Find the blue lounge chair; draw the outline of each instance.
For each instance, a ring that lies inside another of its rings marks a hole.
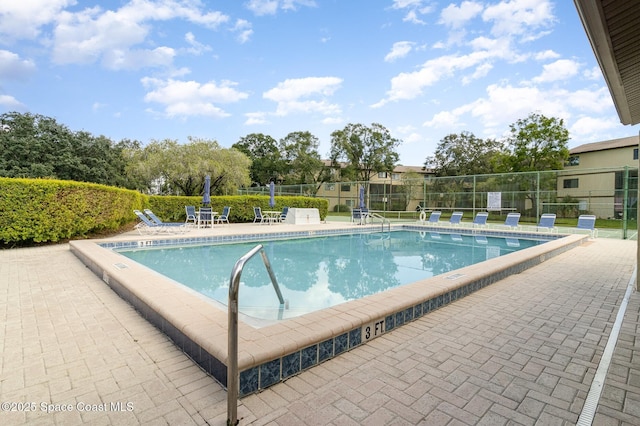
[[[280,222],[284,222],[288,213],[289,207],[285,206],[282,211],[279,218]]]
[[[595,227],[596,215],[579,215],[578,222],[575,229],[578,230],[587,230],[592,238],[598,237],[596,236],[598,231]]]
[[[186,216],[185,224],[191,224],[195,226],[196,226],[198,220],[196,211],[195,206],[185,206]]]
[[[513,229],[518,229],[519,225],[519,221],[521,214],[519,213],[508,213],[504,223],[504,224],[500,226],[504,226]]]
[[[453,212],[451,216],[449,221],[449,225],[454,225],[452,226],[460,225],[463,216],[463,212]]]
[[[186,231],[186,227],[185,223],[179,222],[164,222],[159,218],[149,209],[145,209],[144,212],[154,223],[160,226],[171,228],[175,231],[182,232]]]
[[[214,217],[212,209],[213,208],[200,208],[198,212],[198,227],[202,226],[205,227],[208,225],[213,226]]]
[[[228,206],[224,206],[223,209],[222,213],[215,218],[215,221],[220,224],[221,223],[225,222],[229,225],[228,215],[229,217],[230,207]]]
[[[482,227],[487,225],[488,213],[489,212],[478,212],[475,217],[472,223],[473,227]]]
[[[140,234],[153,234],[161,232],[174,232],[178,231],[178,228],[173,226],[167,226],[161,225],[155,222],[148,217],[139,210],[134,210],[134,214],[142,221],[135,226]],[[183,226],[185,224],[180,224]]]
[[[433,225],[437,225],[439,224],[439,220],[441,215],[441,211],[432,211],[428,219],[427,223]]]
[[[555,226],[556,214],[550,213],[546,213],[541,215],[539,222],[537,226],[537,230],[544,230],[548,231],[553,232],[556,230]]]
[[[261,207],[254,207],[254,218],[253,223],[257,223],[256,222],[263,224],[265,220],[265,218],[262,214],[261,209]]]
[[[368,209],[366,208],[362,208],[364,209],[352,209],[352,216],[351,218],[352,222],[356,222],[356,223],[361,225],[366,223],[369,213]]]

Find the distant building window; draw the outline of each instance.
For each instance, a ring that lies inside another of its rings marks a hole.
[[[393,181],[394,180],[399,180],[400,178],[400,174],[398,173],[392,173],[391,177]]]
[[[385,179],[383,178],[387,178],[387,172],[378,172],[378,178]]]
[[[563,184],[563,186],[565,189],[570,188],[578,188],[578,183],[579,179],[578,178],[575,178],[571,179],[564,179]]]
[[[350,192],[351,188],[351,185],[347,184],[342,184],[340,188],[340,191],[343,192]]]
[[[580,163],[580,157],[578,156],[571,156],[568,158],[567,165],[570,166],[578,166]]]
[[[326,185],[325,183],[325,190],[328,191],[334,191],[335,189],[335,184],[331,183],[327,183]]]
[[[633,151],[633,158],[634,160],[638,160],[638,148],[634,148]]]

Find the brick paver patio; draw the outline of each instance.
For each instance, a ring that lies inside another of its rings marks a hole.
[[[488,287],[260,393],[242,399],[238,410],[241,425],[415,425],[489,425],[516,424],[565,425],[576,424],[636,262],[636,242],[600,238]],[[3,345],[0,361],[0,425],[35,424],[205,424],[222,425],[226,423],[226,391],[94,275],[63,245],[0,251],[0,337]],[[633,292],[596,415],[595,425],[638,425],[640,416],[640,294]]]

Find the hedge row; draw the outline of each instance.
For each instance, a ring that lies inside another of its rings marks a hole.
[[[221,196],[211,197],[211,205],[213,211],[222,212],[224,206],[230,206],[229,222],[252,222],[254,218],[254,207],[260,207],[264,210],[280,210],[284,207],[303,208],[318,208],[322,221],[328,214],[328,201],[324,199],[298,196],[274,196],[275,207],[269,205],[270,196],[250,195],[240,196]],[[185,205],[193,205],[198,209],[201,205],[202,197],[153,196],[149,198],[149,208],[164,221],[184,221],[186,217]]]
[[[56,242],[67,239],[82,238],[94,233],[116,231],[127,225],[138,221],[132,210],[149,208],[165,221],[185,221],[185,205],[193,205],[197,207],[201,204],[201,197],[155,196],[147,196],[135,191],[94,184],[55,180],[0,178],[0,241],[4,246],[34,243]],[[211,208],[221,212],[224,206],[230,206],[230,222],[250,222],[254,219],[253,206],[259,206],[265,209],[270,209],[268,196],[223,196],[211,198]],[[326,218],[329,203],[323,199],[300,197],[276,196],[274,209],[279,210],[284,206],[295,207],[314,207],[319,209],[321,218]]]

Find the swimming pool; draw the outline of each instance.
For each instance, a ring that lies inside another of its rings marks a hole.
[[[589,239],[587,235],[556,235],[546,235],[547,243],[511,253],[355,300],[349,301],[282,321],[261,320],[258,324],[241,316],[239,326],[239,349],[240,395],[244,396],[258,391],[370,341],[403,325],[513,274],[519,273],[556,255],[579,246]],[[227,384],[227,352],[228,318],[225,306],[133,261],[118,253],[117,249],[182,246],[232,242],[264,242],[275,239],[370,233],[374,228],[341,223],[329,223],[320,225],[291,225],[263,226],[247,224],[195,231],[179,236],[154,235],[150,236],[133,235],[115,239],[70,241],[70,250],[123,299],[129,303],[146,319],[164,333],[206,371],[223,385]],[[422,231],[425,237],[430,238],[430,232],[437,232],[442,239],[453,239],[447,232],[483,239],[474,229],[434,227],[419,225],[397,224],[392,229]],[[520,240],[540,236],[536,233],[489,230],[486,235]]]
[[[540,244],[549,240],[473,235],[398,230],[390,231],[262,241],[286,303],[282,308],[267,272],[259,258],[251,259],[244,269],[240,289],[239,308],[241,313],[260,319],[283,320],[371,295],[500,256]],[[150,249],[119,250],[121,254],[190,288],[225,305],[228,299],[229,275],[236,261],[255,246],[255,242],[169,247]]]

